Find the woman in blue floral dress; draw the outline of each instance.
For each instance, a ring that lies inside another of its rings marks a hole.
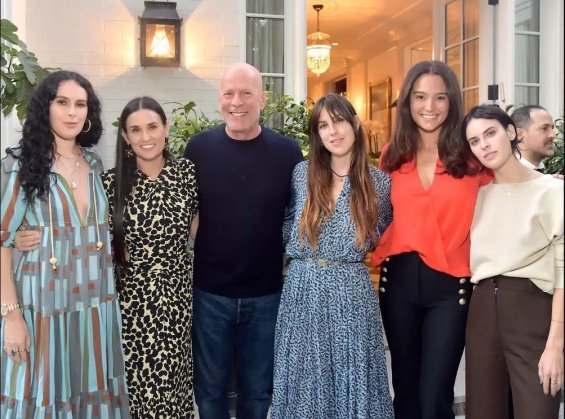
[[[274,385],[272,419],[302,418],[315,419],[393,419],[393,409],[389,391],[379,303],[363,260],[368,250],[375,245],[391,218],[389,176],[369,165],[360,121],[350,103],[340,95],[330,94],[316,102],[310,122],[310,160],[298,164],[294,170],[292,182],[293,217],[289,217],[285,226],[286,250],[291,259],[281,299],[276,327]]]

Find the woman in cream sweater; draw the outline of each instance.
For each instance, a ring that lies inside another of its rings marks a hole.
[[[462,136],[479,162],[494,172],[494,181],[479,190],[471,232],[471,260],[472,282],[477,284],[473,293],[468,319],[466,338],[466,367],[467,419],[504,419],[509,417],[508,399],[511,391],[515,419],[530,418],[553,419],[558,417],[560,388],[563,384],[564,344],[563,246],[564,217],[563,208],[564,188],[563,181],[537,172],[522,165],[514,155],[517,145],[516,128],[510,117],[496,105],[483,105],[472,108],[462,122]]]

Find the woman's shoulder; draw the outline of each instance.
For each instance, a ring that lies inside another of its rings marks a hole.
[[[115,181],[116,171],[115,167],[110,169],[105,171],[101,174],[101,177],[104,183],[106,184],[110,184]]]
[[[557,178],[552,175],[544,175],[539,178],[539,183],[543,185],[551,194],[562,198],[558,198],[562,201],[564,193],[564,185],[565,181],[563,179]]]
[[[102,160],[100,156],[95,152],[91,149],[87,148],[83,148],[83,150],[84,156],[94,172],[98,174],[102,174],[104,172],[104,168]]]
[[[194,169],[194,164],[190,159],[186,158],[183,157],[178,159],[170,160],[170,162],[171,166],[176,168],[180,171],[185,172],[193,171]]]
[[[382,170],[371,164],[369,167],[369,170],[374,181],[376,181],[378,185],[379,184],[385,183],[386,184],[390,184],[390,175],[386,172]]]
[[[308,160],[304,160],[299,162],[295,165],[295,166],[293,170],[293,177],[302,177],[306,175],[308,170]]]

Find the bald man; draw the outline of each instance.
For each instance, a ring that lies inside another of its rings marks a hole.
[[[289,201],[292,169],[303,158],[297,142],[259,124],[259,117],[266,99],[260,72],[250,64],[236,63],[227,68],[221,78],[219,102],[224,124],[218,128],[195,135],[188,143],[184,156],[195,164],[199,193],[199,220],[195,240],[193,346],[196,401],[201,419],[229,419],[228,394],[230,371],[235,358],[237,378],[237,419],[265,419],[268,413],[272,383],[274,332],[282,286],[283,252],[282,226]]]

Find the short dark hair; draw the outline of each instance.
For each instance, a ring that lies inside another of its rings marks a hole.
[[[496,120],[506,129],[510,126],[512,126],[516,134],[515,138],[511,142],[512,151],[516,154],[519,141],[517,135],[517,130],[516,125],[511,117],[497,105],[488,105],[479,105],[472,108],[465,116],[461,124],[461,137],[464,142],[468,144],[466,133],[466,129],[471,120],[476,119]]]
[[[527,105],[518,108],[513,111],[511,117],[516,127],[524,129],[528,129],[530,125],[531,125],[533,121],[531,117],[531,110],[542,110],[547,111],[544,107],[537,105]]]

